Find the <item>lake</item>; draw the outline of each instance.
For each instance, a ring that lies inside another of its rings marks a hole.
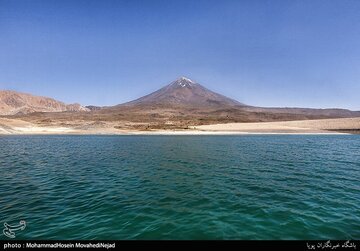
[[[16,232],[16,239],[360,239],[360,135],[251,135],[247,136],[0,136],[0,226],[5,222],[15,225],[25,219],[27,226],[23,231]],[[7,239],[1,229],[0,239]]]

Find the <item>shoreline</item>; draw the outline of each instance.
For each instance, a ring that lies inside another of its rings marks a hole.
[[[61,124],[56,123],[52,124],[38,124],[18,119],[4,118],[0,118],[0,135],[351,135],[360,133],[360,118],[349,118],[335,119],[313,120],[289,121],[268,122],[248,123],[236,123],[218,124],[195,126],[191,126],[186,129],[160,129],[138,130],[129,127],[119,128],[119,122],[103,122],[99,124],[94,124],[94,122],[84,121],[76,121],[75,123]]]
[[[197,130],[181,131],[133,131],[112,133],[108,132],[79,132],[75,131],[71,132],[50,132],[46,131],[38,132],[30,132],[8,133],[0,133],[0,137],[3,136],[42,136],[40,135],[49,136],[65,135],[72,136],[134,136],[203,136],[224,136],[229,135],[238,136],[261,135],[356,135],[351,133],[329,131],[323,132],[254,132],[232,131],[201,131]]]

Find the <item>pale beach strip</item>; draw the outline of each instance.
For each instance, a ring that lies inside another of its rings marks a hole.
[[[143,131],[139,130],[121,129],[114,128],[113,124],[107,124],[101,127],[85,129],[79,129],[75,127],[55,126],[42,126],[21,120],[17,119],[0,118],[0,135],[66,135],[70,134],[79,135],[232,135],[281,134],[304,134],[308,135],[315,134],[331,135],[336,134],[348,134],[346,130],[360,130],[360,118],[325,119],[321,120],[288,121],[278,122],[241,123],[218,124],[197,126],[189,127],[189,129],[179,130],[147,130]]]

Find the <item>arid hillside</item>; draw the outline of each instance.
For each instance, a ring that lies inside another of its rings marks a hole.
[[[20,115],[27,114],[35,112],[50,112],[79,111],[88,111],[90,110],[84,107],[79,104],[70,104],[68,105],[64,103],[51,98],[45,97],[36,96],[29,94],[22,93],[13,91],[6,90],[4,91],[0,91],[0,115]]]
[[[324,119],[360,117],[360,112],[343,109],[320,109],[298,108],[266,108],[247,105],[214,92],[196,82],[185,77],[181,77],[160,89],[148,95],[126,103],[108,107],[89,106],[86,108],[79,105],[68,105],[52,99],[5,91],[1,92],[2,96],[0,100],[0,115],[14,115],[10,117],[44,126],[50,126],[55,125],[68,127],[96,125],[109,122],[120,130],[151,130],[184,129],[194,126],[214,124],[235,123],[267,122]]]

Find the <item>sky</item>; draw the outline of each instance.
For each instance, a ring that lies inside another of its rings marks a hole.
[[[234,0],[178,0],[133,0],[129,1],[91,0],[0,0],[0,89],[9,89],[53,98],[69,103],[79,102],[84,105],[114,105],[126,102],[154,91],[182,76],[186,76],[212,90],[250,105],[269,107],[302,107],[325,108],[339,107],[360,111],[360,1],[354,0],[290,0],[286,1]]]

